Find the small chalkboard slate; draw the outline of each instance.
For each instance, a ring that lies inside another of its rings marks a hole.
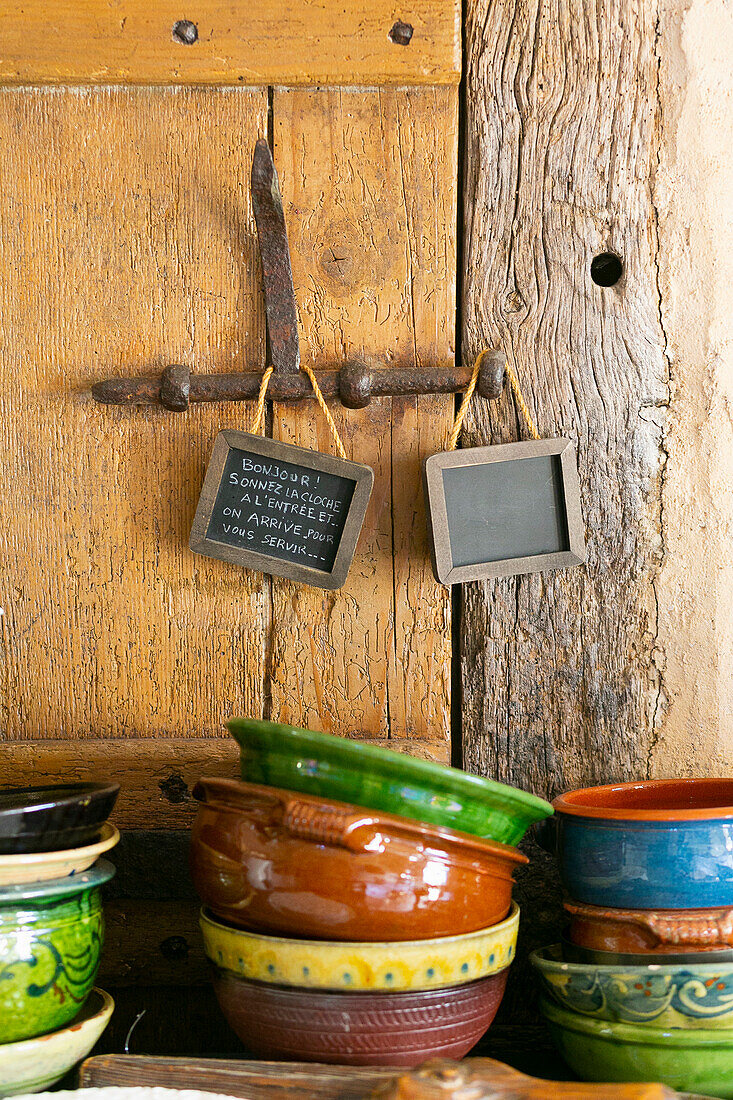
[[[480,579],[578,565],[586,559],[575,450],[571,440],[561,438],[444,452],[427,458],[424,468],[425,488],[431,527],[435,578],[447,585]]]
[[[373,472],[370,467],[245,432],[226,430],[217,435],[191,531],[190,544],[191,551],[330,590],[340,588],[346,580],[373,485]]]

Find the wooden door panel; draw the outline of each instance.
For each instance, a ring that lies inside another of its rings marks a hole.
[[[96,406],[88,388],[101,376],[151,373],[176,360],[200,370],[261,369],[265,354],[259,263],[249,198],[249,168],[254,140],[266,131],[267,89],[3,89],[0,93],[0,130],[7,153],[2,168],[0,327],[0,394],[6,491],[0,505],[5,542],[2,579],[4,761],[9,781],[28,782],[36,775],[104,774],[112,765],[131,794],[120,803],[121,824],[185,825],[192,807],[166,795],[189,787],[200,770],[234,773],[237,762],[220,726],[231,713],[268,716],[381,741],[400,737],[411,751],[445,760],[449,753],[450,618],[448,593],[434,582],[429,568],[419,472],[421,457],[441,447],[452,415],[449,397],[382,400],[361,413],[334,409],[350,452],[376,469],[375,495],[346,590],[328,595],[189,554],[186,540],[208,453],[219,428],[248,426],[252,409],[245,405],[193,406],[187,414]],[[448,87],[405,90],[277,89],[274,94],[274,135],[290,233],[304,358],[320,367],[365,354],[382,363],[448,362],[454,343],[457,90]],[[329,450],[332,441],[315,403],[276,408],[276,429],[282,437]]]
[[[365,356],[379,365],[450,362],[454,355],[457,95],[453,88],[418,90],[276,89],[274,99],[274,149],[282,186],[290,238],[304,360],[315,368]],[[342,591],[330,593],[273,580],[272,712],[285,720],[335,732],[423,741],[423,751],[443,759],[449,755],[450,600],[448,592],[434,581],[429,564],[420,475],[421,458],[442,446],[451,422],[453,401],[445,397],[377,399],[365,411],[334,410],[349,456],[374,466],[375,487],[351,574]],[[333,446],[328,427],[315,403],[296,409],[275,406],[275,432],[283,440],[330,451]]]
[[[0,20],[0,271],[0,423],[4,492],[0,494],[3,778],[7,782],[114,775],[123,783],[115,821],[128,829],[185,829],[194,813],[189,791],[199,773],[237,774],[237,754],[221,723],[234,713],[298,722],[443,760],[449,756],[450,598],[431,576],[419,475],[422,457],[443,445],[454,403],[447,396],[381,400],[360,413],[333,407],[349,452],[376,468],[375,490],[351,577],[342,592],[326,594],[189,553],[188,533],[212,440],[222,427],[248,427],[253,409],[244,403],[192,407],[187,413],[97,406],[89,391],[98,378],[152,374],[177,361],[198,371],[263,370],[266,349],[259,258],[248,191],[254,140],[270,132],[285,197],[305,361],[328,368],[365,354],[381,365],[446,364],[454,357],[458,81],[460,77],[460,8],[421,0],[401,14],[415,31],[408,47],[388,38],[394,13],[383,4],[355,22],[353,10],[339,9],[336,23],[309,0],[299,0],[271,24],[253,9],[232,25],[219,0],[201,0],[196,48],[171,40],[167,6],[149,13],[135,0],[119,5],[117,23],[99,0],[69,6],[49,37],[33,30],[46,11],[32,0],[11,19]],[[326,423],[311,401],[275,409],[269,425],[279,437],[330,450]],[[363,85],[366,73],[383,88],[324,87],[325,64],[332,84]]]
[[[4,473],[0,517],[5,545],[0,580],[3,641],[3,735],[6,739],[212,736],[230,712],[262,713],[266,609],[264,577],[192,555],[187,548],[188,531],[209,450],[219,428],[241,425],[249,414],[244,405],[196,406],[185,416],[159,410],[98,407],[88,393],[92,381],[110,374],[146,373],[178,360],[208,370],[256,367],[264,360],[264,328],[256,245],[249,201],[249,170],[253,143],[266,130],[267,90],[127,89],[55,90],[4,88],[0,93],[0,139],[3,148],[0,229],[0,426]]]

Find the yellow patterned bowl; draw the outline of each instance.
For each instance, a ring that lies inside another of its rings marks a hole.
[[[514,902],[509,915],[505,920],[486,929],[458,936],[424,940],[361,943],[288,939],[243,931],[214,918],[210,912],[202,909],[201,924],[206,955],[216,966],[246,979],[291,987],[349,991],[426,990],[471,982],[499,972],[514,961],[520,909]]]

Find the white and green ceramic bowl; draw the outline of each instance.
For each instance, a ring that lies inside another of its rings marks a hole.
[[[5,1097],[38,1092],[53,1085],[89,1054],[102,1034],[112,1014],[114,1002],[106,992],[96,988],[91,993],[84,1007],[68,1026],[41,1036],[12,1043],[0,1044],[0,1097]]]

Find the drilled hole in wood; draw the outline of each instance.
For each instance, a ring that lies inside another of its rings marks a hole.
[[[409,44],[414,33],[414,29],[412,25],[398,20],[394,24],[389,33],[389,38],[393,43],[405,46]]]
[[[172,36],[175,41],[181,44],[190,45],[194,44],[198,38],[198,33],[197,26],[192,22],[188,20],[178,20],[172,28]]]
[[[591,263],[590,272],[592,280],[599,286],[608,287],[615,285],[623,275],[623,264],[621,258],[614,253],[604,252],[594,257]]]
[[[188,801],[189,797],[188,787],[182,777],[178,774],[174,772],[166,779],[159,781],[158,785],[164,798],[171,804],[180,804]]]

